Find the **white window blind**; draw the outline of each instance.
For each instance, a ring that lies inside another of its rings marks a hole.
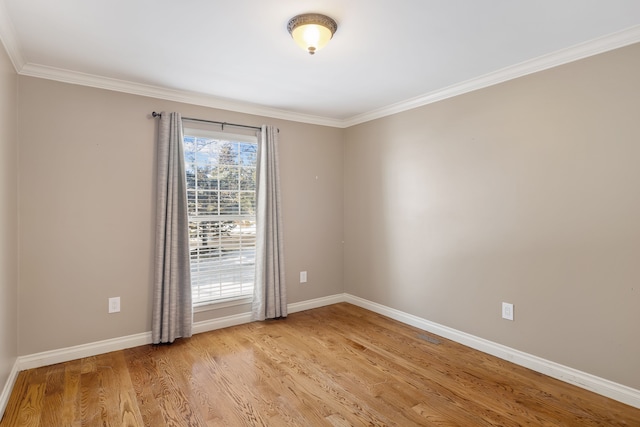
[[[255,136],[240,135],[184,128],[184,150],[187,180],[187,198],[189,217],[190,256],[193,305],[198,306],[252,295],[255,271],[255,204],[257,148],[257,140]]]

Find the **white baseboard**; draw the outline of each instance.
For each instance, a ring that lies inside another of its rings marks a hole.
[[[342,302],[347,302],[454,341],[475,349],[528,368],[541,373],[635,407],[640,409],[640,391],[596,376],[525,353],[503,345],[474,336],[383,305],[348,294],[337,294],[330,296],[289,304],[288,311],[292,313]],[[151,343],[151,331],[133,335],[19,357],[18,358],[0,397],[0,410],[7,403],[19,371],[92,356]],[[251,313],[243,313],[195,323],[193,329],[194,334],[251,322]]]
[[[243,313],[239,314],[208,320],[193,323],[192,334],[197,334],[214,330],[238,325],[248,323],[252,321],[251,317],[251,313]]]
[[[345,302],[345,294],[337,294],[335,295],[308,300],[296,303],[288,304],[288,313],[294,313],[302,311],[321,307],[338,303]]]
[[[242,314],[233,315],[194,323],[193,328],[193,333],[195,334],[238,325],[248,323],[252,321],[251,313],[240,313]],[[288,313],[293,313],[297,312],[329,305],[345,301],[344,293],[335,295],[289,304],[287,306]]]
[[[621,402],[640,409],[640,391],[551,361],[487,340],[427,320],[422,318],[387,307],[349,294],[345,294],[345,302],[351,303],[358,306],[459,343],[549,376]]]
[[[23,356],[18,357],[18,365],[20,370],[36,368],[83,358],[134,347],[151,343],[151,332],[146,332],[137,334],[90,343]]]
[[[50,365],[134,347],[152,343],[151,331],[137,334],[59,349],[18,357],[16,364],[19,371]],[[195,334],[242,324],[251,322],[251,312],[238,314],[194,323],[192,332]],[[344,293],[296,303],[288,304],[288,312],[293,313],[345,301]]]
[[[3,416],[14,386],[17,378],[20,371],[17,360],[16,360],[4,386],[0,395],[0,421]]]

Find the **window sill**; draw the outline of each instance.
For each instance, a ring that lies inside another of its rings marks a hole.
[[[249,304],[252,302],[253,298],[252,296],[242,296],[208,303],[202,303],[193,307],[193,312],[196,313],[214,310],[240,305]]]

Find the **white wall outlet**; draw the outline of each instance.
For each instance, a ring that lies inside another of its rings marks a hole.
[[[502,304],[502,318],[505,319],[513,321],[514,319],[514,308],[513,304],[504,302]]]
[[[120,297],[111,297],[113,298],[109,298],[109,304],[108,313],[113,313],[120,312]]]
[[[307,281],[307,271],[301,271],[300,274],[300,283],[306,283]]]

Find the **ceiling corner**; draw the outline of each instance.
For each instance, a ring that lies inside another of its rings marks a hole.
[[[9,16],[4,0],[0,0],[0,39],[17,73],[20,73],[25,64],[17,39],[15,30],[12,22]]]

